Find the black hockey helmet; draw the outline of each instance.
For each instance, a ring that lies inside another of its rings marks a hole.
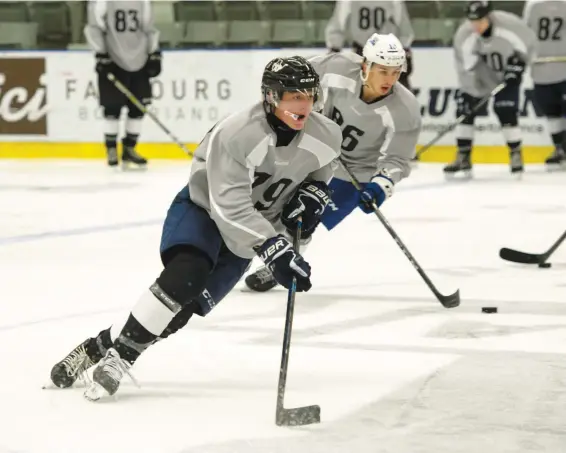
[[[322,93],[320,85],[320,78],[311,63],[301,56],[291,56],[293,57],[277,58],[270,61],[265,68],[262,77],[262,92],[265,102],[276,106],[281,99],[284,92],[296,91],[314,94],[315,105],[322,103]]]
[[[483,18],[487,16],[492,10],[492,6],[490,1],[474,0],[467,3],[465,12],[467,19],[472,20],[478,20]]]

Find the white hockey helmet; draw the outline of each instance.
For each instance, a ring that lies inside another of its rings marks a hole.
[[[377,64],[389,67],[401,67],[401,71],[406,71],[406,53],[399,39],[392,33],[386,35],[374,33],[367,41],[363,49],[362,55],[369,64]]]

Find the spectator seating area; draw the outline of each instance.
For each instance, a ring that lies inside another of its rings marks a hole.
[[[161,0],[152,2],[156,27],[161,31],[161,48],[239,48],[324,46],[326,25],[334,10],[335,2],[326,0],[244,1],[170,1]],[[34,2],[12,1],[0,1],[0,49],[60,49],[85,47],[83,31],[86,20],[86,1],[42,1]],[[455,31],[463,19],[465,1],[406,1],[415,33],[415,45],[441,46],[450,44]],[[524,1],[496,1],[494,7],[521,15]]]

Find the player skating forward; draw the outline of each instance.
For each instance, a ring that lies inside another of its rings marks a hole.
[[[553,152],[546,160],[547,165],[565,164],[566,158],[566,0],[530,0],[525,3],[523,18],[530,28],[534,31],[538,41],[537,46],[537,59],[541,59],[540,63],[533,64],[531,72],[534,83],[535,102],[546,117],[553,144],[555,148]],[[541,62],[545,59],[552,59],[556,61]]]
[[[122,161],[123,165],[144,166],[147,162],[135,149],[141,130],[142,121],[144,114],[134,105],[106,77],[110,72],[145,105],[149,105],[152,97],[150,79],[161,74],[161,53],[158,48],[158,32],[153,25],[151,2],[147,0],[91,0],[88,6],[88,22],[84,31],[86,39],[95,53],[100,105],[103,109],[104,119],[104,135],[108,166],[118,166],[117,139],[120,127],[120,116],[123,106],[128,108],[128,116],[125,126],[125,135],[122,140]]]
[[[475,105],[501,83],[505,83],[505,88],[494,96],[494,111],[498,118],[502,128],[502,132],[510,152],[510,173],[520,173],[524,171],[521,147],[521,132],[518,124],[520,87],[524,71],[533,59],[535,44],[535,35],[520,18],[510,13],[502,11],[493,11],[489,1],[472,1],[467,3],[466,12],[467,20],[459,28],[454,39],[455,61],[460,86],[457,110],[457,116],[468,115],[456,129],[458,150],[456,160],[443,168],[446,175],[461,172],[467,173],[472,169],[471,156],[473,140],[475,114],[470,114]]]
[[[326,45],[330,51],[339,52],[344,46],[346,42],[350,42],[353,51],[362,56],[364,46],[368,39],[373,33],[384,34],[391,33],[398,37],[406,52],[406,70],[402,72],[399,80],[405,87],[410,89],[409,75],[411,75],[413,66],[410,48],[414,38],[414,34],[405,2],[401,0],[382,0],[378,1],[374,0],[358,1],[340,0],[336,2],[334,11],[325,31],[326,37]]]
[[[363,57],[352,54],[330,54],[311,59],[320,76],[326,99],[324,114],[343,128],[342,159],[364,186],[366,198],[375,201],[378,207],[393,194],[394,185],[410,174],[410,161],[413,156],[421,127],[420,106],[412,93],[397,82],[405,66],[405,53],[401,44],[395,36],[373,34],[364,46]],[[328,230],[332,229],[359,206],[365,213],[374,213],[363,201],[344,170],[339,166],[330,185],[332,201],[322,216],[322,222]],[[245,281],[247,286],[254,291],[266,291],[276,286],[277,282],[267,267],[260,267],[256,272],[249,275]]]
[[[333,162],[339,155],[342,138],[339,126],[319,113],[311,112],[322,107],[323,96],[318,76],[310,63],[301,57],[273,59],[265,69],[262,81],[263,101],[220,122],[209,132],[196,150],[188,185],[177,194],[165,218],[160,249],[164,270],[134,307],[121,331],[112,339],[109,327],[96,337],[87,339],[52,369],[51,378],[57,387],[69,387],[87,368],[99,362],[93,373],[93,382],[85,392],[87,398],[93,400],[116,392],[123,377],[142,352],[161,336],[166,336],[194,314],[204,316],[230,291],[243,275],[251,259],[257,255],[271,270],[280,284],[289,287],[293,278],[297,278],[297,291],[308,291],[311,287],[309,266],[282,233],[294,233],[297,217],[302,215],[304,238],[312,234],[329,199],[327,182],[333,177]]]

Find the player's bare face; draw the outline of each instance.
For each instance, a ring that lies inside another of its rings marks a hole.
[[[489,28],[490,22],[489,24],[489,19],[486,17],[481,19],[475,20],[470,20],[472,27],[477,34],[481,35]]]
[[[366,80],[366,85],[369,89],[367,94],[378,97],[387,95],[398,80],[401,74],[401,67],[391,67],[373,64],[369,72],[367,82]]]
[[[284,92],[282,97],[275,110],[275,115],[292,129],[299,130],[303,129],[306,122],[313,108],[314,100],[314,93],[311,89],[306,91]]]

